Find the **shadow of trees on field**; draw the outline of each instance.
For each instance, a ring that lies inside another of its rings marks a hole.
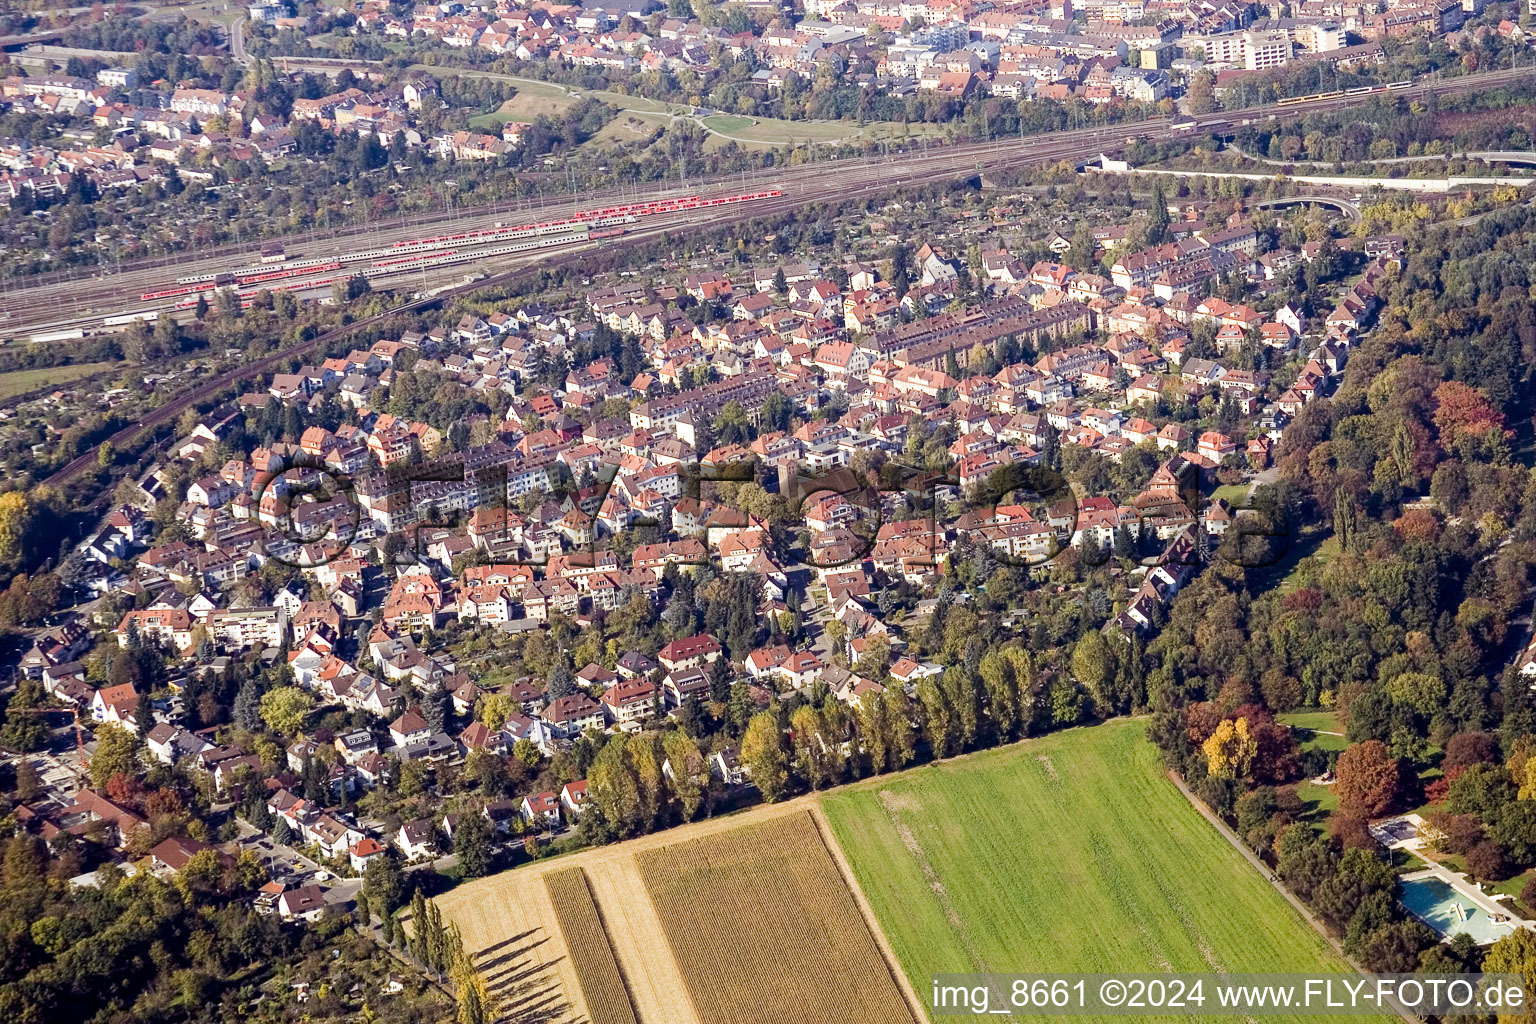
[[[562,958],[541,959],[534,952],[551,940],[540,928],[533,928],[495,943],[474,954],[475,965],[498,1004],[497,1024],[587,1024],[586,1019],[577,1017],[552,972]]]

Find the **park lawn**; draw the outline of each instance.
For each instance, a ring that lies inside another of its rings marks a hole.
[[[0,374],[0,403],[50,385],[61,386],[90,375],[112,368],[115,364],[111,362],[95,362],[56,367],[13,371]]]
[[[822,799],[832,829],[900,962],[920,994],[930,992],[932,974],[951,972],[1084,972],[1347,971],[1348,967],[1265,879],[1195,810],[1164,775],[1141,721],[1120,720],[1089,729],[1073,730],[839,790]]]
[[[587,91],[586,95],[595,99],[613,105],[622,111],[636,113],[652,113],[665,116],[676,110],[686,112],[689,108],[638,96],[633,96],[606,90]]]
[[[1235,508],[1241,508],[1245,503],[1250,488],[1248,483],[1218,485],[1211,494],[1211,500],[1224,499]]]
[[[1298,538],[1276,568],[1284,570],[1278,585],[1282,591],[1289,591],[1301,585],[1306,571],[1313,567],[1320,569],[1326,562],[1339,553],[1339,545],[1336,537],[1331,533],[1320,541],[1304,535]]]
[[[714,114],[703,119],[705,124],[717,131],[728,133],[737,133],[754,125],[754,119],[748,116],[724,114]]]
[[[556,87],[536,82],[530,84],[518,83],[516,95],[502,103],[496,111],[471,117],[470,126],[481,129],[496,128],[509,121],[530,123],[539,115],[554,116],[560,114],[575,103],[575,99]]]
[[[1321,829],[1326,827],[1326,820],[1338,806],[1338,798],[1331,787],[1318,785],[1309,781],[1302,781],[1296,785],[1296,793],[1302,802],[1306,818]]]
[[[1349,745],[1334,711],[1318,711],[1305,711],[1285,713],[1277,716],[1278,720],[1296,731],[1298,741],[1304,749],[1318,749],[1341,752]]]
[[[728,141],[735,141],[744,145],[775,146],[813,142],[834,143],[852,140],[859,134],[859,127],[853,123],[830,121],[793,121],[770,118],[750,118],[738,115],[717,114],[702,118],[702,124],[727,138],[711,137],[716,148]],[[710,149],[710,143],[706,142],[706,149]]]
[[[581,149],[600,149],[647,141],[659,125],[665,124],[666,119],[663,115],[631,112],[625,112],[612,119],[598,132],[581,145]]]
[[[1304,749],[1318,749],[1322,751],[1340,751],[1350,744],[1344,736],[1344,726],[1339,725],[1338,713],[1331,711],[1291,711],[1279,716],[1279,722],[1283,723],[1296,731],[1296,738]]]
[[[469,129],[485,132],[498,132],[505,123],[515,121],[522,123],[531,123],[532,119],[514,116],[499,108],[497,111],[476,115],[469,119],[468,123]]]
[[[1295,729],[1302,729],[1315,732],[1343,733],[1344,730],[1338,721],[1337,712],[1330,710],[1288,711],[1277,716],[1278,721]]]
[[[1303,734],[1304,738],[1299,737],[1303,749],[1318,749],[1326,751],[1343,752],[1349,744],[1346,737],[1324,732],[1313,731]]]
[[[1503,881],[1492,886],[1492,892],[1500,893],[1518,897],[1522,889],[1527,882],[1536,877],[1536,870],[1528,870]]]

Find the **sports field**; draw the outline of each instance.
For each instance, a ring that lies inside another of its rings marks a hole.
[[[934,973],[1344,971],[1349,968],[1241,855],[1210,827],[1162,774],[1141,722],[1120,721],[1066,732],[852,787],[823,797],[824,813],[899,960],[919,993],[929,992]]]

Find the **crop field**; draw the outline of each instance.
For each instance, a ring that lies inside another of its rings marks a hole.
[[[636,1024],[635,1013],[606,932],[583,871],[579,866],[546,874],[544,880],[564,942],[570,953],[592,1024]]]
[[[753,824],[640,853],[636,860],[700,1018],[713,1024],[797,1024],[809,1020],[835,1020],[849,1024],[893,1024],[914,1019],[857,905],[808,812],[773,822]]]
[[[435,899],[445,918],[459,924],[465,946],[493,993],[505,1001],[503,1008],[516,1020],[523,1014],[555,1024],[576,1024],[588,1021],[597,1022],[584,1005],[574,959],[566,947],[549,892],[536,875],[506,871],[496,878],[517,882],[515,888],[478,889],[474,886],[459,886]]]
[[[637,1024],[727,1024],[734,1020],[766,1021],[758,1010],[771,998],[788,1021],[820,1019],[879,1024],[911,1024],[916,995],[899,996],[893,957],[881,955],[866,923],[873,912],[858,909],[845,881],[852,872],[838,868],[806,814],[815,809],[814,798],[802,798],[528,865],[462,884],[436,898],[445,918],[455,923],[492,985],[515,978],[544,1002],[508,1009],[558,1010],[540,1018],[552,1024],[608,1024],[607,1006],[622,1014],[621,991]],[[756,848],[767,873],[756,876],[770,896],[759,904],[742,903],[741,878],[719,891],[685,890],[675,895],[707,914],[712,936],[729,935],[727,945],[714,945],[705,961],[688,961],[696,945],[675,946],[674,923],[664,921],[639,862],[655,851],[661,864],[689,859],[716,837],[721,849]],[[718,959],[726,965],[721,977],[743,987],[717,997],[739,999],[730,1013],[705,1013],[693,1003],[697,965]],[[830,986],[852,986],[876,992],[865,997],[880,1013],[852,1018],[839,1012],[814,1018],[801,1012],[823,998]],[[821,940],[796,946],[777,938],[764,945],[755,936],[806,935]],[[809,862],[800,868],[764,854],[764,850]],[[832,940],[848,944],[832,958],[821,957]],[[780,921],[784,907],[797,908],[803,921]],[[576,881],[584,882],[587,907],[581,906]],[[812,882],[830,889],[822,895],[804,887]],[[766,947],[772,959],[751,964]],[[829,963],[842,973],[828,976]],[[822,920],[823,904],[833,916]]]
[[[494,985],[531,976],[545,1019],[596,1024],[795,1024],[810,1020],[881,1024],[922,1020],[933,974],[968,972],[1345,972],[1349,968],[1243,857],[1218,835],[1163,775],[1140,721],[1118,721],[1026,742],[526,866],[460,885],[437,899]],[[1300,1018],[1264,1015],[1264,1023]]]
[[[1141,722],[1121,721],[1079,729],[861,784],[823,796],[823,811],[901,964],[919,993],[928,992],[932,974],[959,972],[1101,972],[1348,971],[1348,966],[1238,853],[1200,817],[1162,773]],[[1264,1021],[1300,1019],[1265,1015]]]

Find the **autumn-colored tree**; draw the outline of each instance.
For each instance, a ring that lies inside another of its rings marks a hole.
[[[658,753],[657,735],[653,733],[641,733],[630,737],[626,749],[626,754],[634,774],[640,798],[640,826],[642,830],[648,830],[655,826],[665,803],[665,781],[661,766],[663,758]]]
[[[1341,807],[1330,816],[1328,822],[1329,836],[1343,849],[1362,849],[1374,852],[1379,850],[1380,845],[1370,833],[1367,820],[1362,816],[1346,813]]]
[[[1536,991],[1536,932],[1520,927],[1500,939],[1489,948],[1483,960],[1481,969],[1485,972],[1519,974],[1526,992]],[[1500,1024],[1527,1024],[1536,1019],[1536,1011],[1528,1005],[1522,1010],[1499,1013]]]
[[[925,727],[925,735],[935,759],[946,757],[958,751],[957,732],[952,711],[937,680],[929,675],[917,683],[915,693]]]
[[[1215,77],[1208,71],[1202,70],[1192,76],[1186,92],[1186,102],[1190,113],[1197,115],[1207,114],[1215,110]]]
[[[15,564],[23,557],[26,536],[32,524],[35,514],[33,506],[25,493],[18,491],[11,491],[0,495],[0,565]]]
[[[663,743],[665,753],[671,772],[670,784],[672,793],[678,802],[684,821],[692,820],[702,803],[710,782],[709,764],[695,741],[681,730],[672,730],[666,733]]]
[[[1012,738],[1020,719],[1019,685],[1012,665],[1001,651],[990,651],[980,659],[978,668],[987,698],[987,710],[1000,740]]]
[[[884,636],[877,635],[865,638],[857,662],[857,670],[859,674],[876,681],[882,681],[888,673],[890,662],[890,640]]]
[[[791,718],[792,743],[797,770],[813,790],[821,788],[830,781],[831,759],[829,755],[829,743],[822,714],[813,704],[803,704],[793,711]]]
[[[115,723],[107,722],[96,730],[97,747],[92,757],[90,767],[93,784],[99,789],[105,788],[110,780],[117,775],[137,777],[140,767],[140,738],[133,732]]]
[[[490,729],[500,729],[505,722],[509,713],[513,710],[511,698],[507,694],[488,693],[481,696],[477,710],[477,720]]]
[[[1479,881],[1499,881],[1508,876],[1508,869],[1504,853],[1498,844],[1488,839],[1475,846],[1466,853],[1464,862],[1467,872]]]
[[[261,695],[260,712],[262,719],[271,730],[284,736],[290,736],[299,732],[313,707],[313,699],[307,691],[294,686],[278,686]]]
[[[1509,748],[1509,753],[1504,762],[1511,781],[1518,787],[1524,787],[1528,784],[1529,765],[1536,753],[1536,735],[1526,734],[1516,738]]]
[[[882,694],[888,740],[887,765],[888,770],[899,770],[911,762],[915,755],[916,735],[914,724],[915,713],[911,701],[902,685],[898,684],[887,688]]]
[[[143,807],[145,787],[141,779],[132,775],[117,773],[109,779],[106,788],[108,798],[119,806],[137,810]]]
[[[1294,780],[1302,774],[1300,748],[1290,727],[1267,717],[1257,719],[1250,717],[1249,733],[1254,745],[1254,753],[1248,773],[1254,782],[1266,785],[1278,785]]]
[[[498,1001],[465,948],[456,921],[445,930],[443,941],[443,966],[452,982],[456,1003],[456,1024],[483,1024],[498,1019]]]
[[[881,691],[870,689],[861,694],[857,708],[857,723],[861,743],[868,758],[871,770],[877,775],[886,771],[890,760],[890,729]]]
[[[1336,782],[1334,788],[1339,798],[1341,811],[1368,818],[1378,817],[1393,807],[1404,786],[1403,768],[1399,760],[1391,755],[1386,745],[1378,739],[1350,745],[1340,756],[1336,765]]]
[[[1443,774],[1451,779],[1471,764],[1496,762],[1498,756],[1497,741],[1493,735],[1480,731],[1469,731],[1455,734],[1446,743],[1441,765]]]
[[[784,746],[783,737],[773,713],[765,711],[755,715],[749,723],[740,747],[740,761],[766,802],[773,803],[783,796],[788,782],[788,759]]]
[[[1496,435],[1501,437],[1508,436],[1503,414],[1498,411],[1480,390],[1459,381],[1445,381],[1434,390],[1435,411],[1433,415],[1434,423],[1440,434],[1441,445],[1448,451],[1460,452],[1463,442]]]
[[[1433,511],[1428,509],[1410,509],[1391,524],[1404,541],[1433,543],[1438,539],[1441,529],[1440,517]]]
[[[1210,701],[1192,702],[1185,710],[1185,719],[1186,733],[1191,743],[1198,746],[1203,745],[1216,729],[1222,719],[1222,715]]]
[[[1207,759],[1208,774],[1216,778],[1231,779],[1245,777],[1257,752],[1257,745],[1249,733],[1247,718],[1240,717],[1235,719],[1223,719],[1202,745],[1202,750]]]

